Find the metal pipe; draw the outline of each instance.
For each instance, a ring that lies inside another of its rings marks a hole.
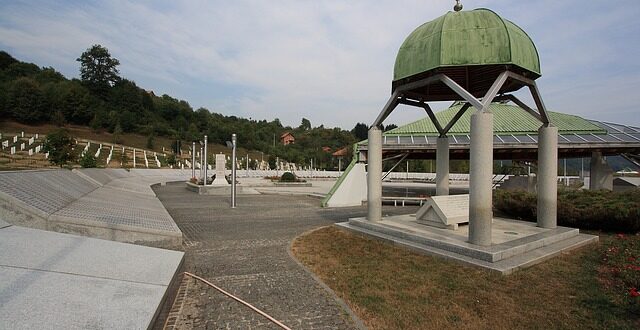
[[[232,134],[232,180],[231,201],[231,207],[234,208],[236,207],[236,146],[237,138],[236,133]]]
[[[191,165],[192,169],[192,178],[195,178],[195,152],[196,154],[195,147],[195,142],[196,141],[192,142],[192,161]]]
[[[207,147],[208,139],[207,135],[204,135],[204,156],[203,154],[204,162],[204,176],[203,185],[206,186],[207,184],[208,167],[207,156]]]

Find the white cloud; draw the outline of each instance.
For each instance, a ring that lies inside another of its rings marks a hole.
[[[5,48],[19,58],[59,69],[68,76],[77,76],[76,57],[93,43],[104,44],[121,62],[120,73],[145,88],[187,100],[196,108],[202,106],[218,112],[268,120],[278,117],[285,124],[298,125],[302,116],[310,119],[314,125],[340,126],[349,130],[357,121],[371,123],[389,95],[393,65],[398,46],[415,27],[444,13],[452,7],[454,1],[236,1],[140,2],[117,0],[107,2],[0,4],[0,48]],[[610,11],[573,14],[566,9],[579,5],[579,1],[536,1],[523,3],[503,0],[499,1],[463,1],[467,9],[475,5],[489,7],[523,27],[534,39],[541,54],[544,77],[539,81],[549,108],[560,110],[572,100],[579,100],[584,113],[595,113],[594,108],[637,103],[639,94],[621,96],[619,100],[596,99],[598,84],[579,85],[586,81],[599,81],[637,87],[639,69],[629,60],[620,60],[627,55],[615,51],[618,45],[607,37],[607,31],[618,31],[619,18],[634,15],[633,10],[622,8],[625,4],[610,4]],[[595,63],[625,64],[619,75],[604,74],[601,69],[585,71]],[[398,123],[412,120],[422,113],[402,110],[390,118]],[[638,23],[626,21],[632,31],[638,32]],[[599,17],[597,21],[581,19],[579,15]],[[627,52],[638,52],[638,46],[633,44]],[[597,36],[584,38],[584,33]],[[630,34],[628,38],[637,38],[637,34]]]

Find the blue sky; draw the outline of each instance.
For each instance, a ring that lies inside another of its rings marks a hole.
[[[79,77],[79,67],[75,59],[92,44],[102,44],[120,61],[121,75],[158,94],[167,94],[188,101],[195,109],[201,106],[222,114],[271,120],[278,117],[286,125],[298,126],[303,116],[314,124],[350,129],[358,122],[372,123],[389,96],[395,55],[404,38],[416,27],[451,10],[454,1],[439,0],[405,1],[330,1],[123,1],[0,1],[0,47],[19,59],[56,68],[68,77]],[[523,28],[535,42],[540,56],[543,75],[537,82],[548,109],[605,121],[640,126],[640,0],[578,0],[484,1],[462,0],[465,10],[481,7],[489,8]],[[388,123],[403,124],[424,116],[424,112],[408,107],[401,107],[388,119]],[[436,104],[434,108],[443,108],[446,104]]]

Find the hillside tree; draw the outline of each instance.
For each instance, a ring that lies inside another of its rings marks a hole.
[[[80,57],[76,59],[80,64],[80,74],[82,82],[86,84],[90,88],[101,95],[106,97],[106,91],[116,83],[120,79],[117,67],[120,63],[118,59],[112,57],[107,48],[97,44],[85,50]]]
[[[43,151],[49,154],[48,158],[51,163],[61,167],[74,160],[73,148],[75,144],[73,138],[71,137],[66,129],[59,129],[48,134],[44,142]]]

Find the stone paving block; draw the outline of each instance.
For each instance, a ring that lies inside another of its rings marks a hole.
[[[0,280],[0,328],[9,325],[11,329],[144,329],[150,326],[170,284],[175,277],[184,257],[182,252],[140,246],[14,226],[0,229]]]

